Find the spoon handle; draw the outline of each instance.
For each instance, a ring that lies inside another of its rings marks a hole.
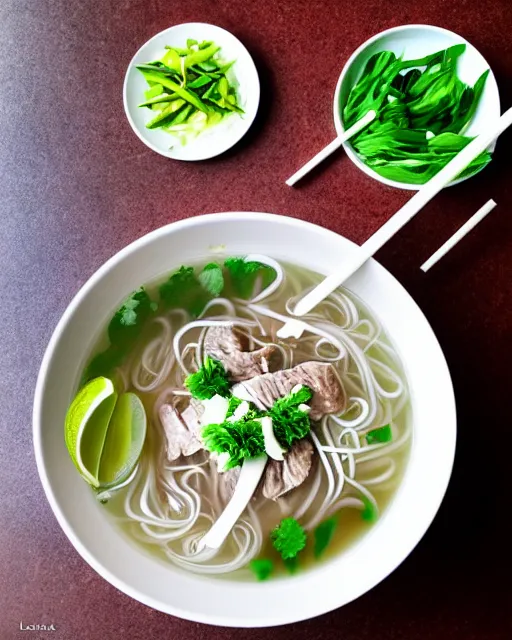
[[[287,180],[286,183],[288,186],[292,186],[341,146],[345,142],[374,120],[376,116],[376,112],[371,110],[353,125],[341,134],[319,152],[310,160]]]
[[[233,496],[220,516],[215,522],[207,533],[199,540],[197,548],[198,553],[206,547],[213,549],[218,549],[222,544],[236,523],[238,519],[246,507],[255,491],[262,476],[267,462],[267,456],[263,456],[255,459],[247,459],[243,462],[240,474]]]
[[[500,118],[485,131],[475,138],[463,149],[442,169],[432,178],[401,208],[383,225],[344,263],[298,302],[294,310],[294,315],[300,316],[310,312],[313,308],[352,275],[389,240],[440,191],[454,179],[507,128],[512,124],[512,108],[509,108]]]

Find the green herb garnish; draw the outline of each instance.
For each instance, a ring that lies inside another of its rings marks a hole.
[[[108,326],[108,335],[111,345],[117,346],[124,345],[133,341],[140,332],[141,327],[152,313],[151,300],[145,289],[141,287],[127,298],[122,305],[114,315]]]
[[[371,109],[377,111],[377,118],[350,141],[354,149],[365,164],[384,177],[401,182],[423,184],[431,178],[453,158],[471,139],[463,134],[475,112],[482,94],[489,71],[483,73],[472,88],[457,77],[457,60],[464,53],[466,44],[459,44],[417,60],[403,61],[389,51],[381,51],[370,57],[361,77],[352,89],[343,110],[343,120],[346,128],[358,121]],[[473,161],[459,177],[471,175],[484,167],[491,159],[490,153],[486,151]]]
[[[235,294],[240,297],[246,299],[252,295],[257,278],[261,275],[262,281],[262,290],[271,284],[276,276],[275,270],[268,266],[255,261],[245,261],[244,258],[234,257],[228,259],[223,263],[229,272],[231,281]]]
[[[185,380],[185,385],[189,390],[193,397],[201,400],[210,399],[216,395],[227,397],[229,393],[230,384],[224,367],[222,363],[209,357],[206,357],[203,366],[196,372],[188,376]]]
[[[227,420],[234,412],[239,403],[238,399],[231,399],[225,421],[220,424],[209,424],[202,429],[201,436],[205,446],[209,451],[219,454],[229,454],[229,459],[225,466],[226,470],[242,464],[243,460],[258,457],[265,454],[265,443],[260,419],[266,416],[272,417],[272,427],[276,438],[282,448],[288,450],[294,442],[303,438],[309,433],[311,427],[308,412],[299,409],[298,405],[310,399],[312,395],[311,389],[304,386],[298,391],[277,400],[268,412],[258,411],[251,406],[249,411],[237,421],[231,421]],[[198,397],[189,385],[186,381],[192,394]],[[224,394],[211,389],[212,397],[215,393]],[[201,384],[203,378],[198,378]]]
[[[232,416],[237,408],[238,408],[243,401],[235,396],[231,395],[229,399],[229,403],[228,408],[226,415],[226,419]]]
[[[303,385],[297,392],[289,394],[282,398],[276,400],[272,408],[268,411],[268,415],[272,418],[272,426],[276,437],[279,442],[284,448],[289,449],[294,441],[301,439],[309,433],[310,429],[310,425],[309,412],[299,409],[299,405],[307,403],[311,398],[313,394],[312,390],[308,387]]]
[[[139,337],[147,321],[153,314],[157,307],[156,303],[151,300],[145,289],[141,287],[127,298],[116,312],[110,321],[107,330],[110,345],[103,351],[95,355],[86,367],[81,382],[81,386],[96,377],[112,377],[114,370],[122,364],[130,349],[130,345]]]
[[[269,559],[265,559],[253,559],[249,564],[250,568],[254,573],[259,581],[264,581],[270,577],[274,570],[274,563]]]
[[[211,424],[204,427],[201,432],[201,437],[206,448],[211,452],[229,454],[229,459],[224,466],[225,470],[241,465],[244,459],[249,459],[259,457],[265,453],[264,440],[261,423],[254,419],[246,419],[245,415],[241,420],[231,422],[226,421],[221,424]]]
[[[361,499],[364,505],[364,508],[361,513],[362,520],[373,523],[373,522],[377,521],[378,517],[378,510],[376,506],[364,495],[362,495]]]
[[[314,531],[314,554],[315,558],[319,558],[322,555],[329,545],[332,539],[338,523],[336,518],[332,517],[318,525]]]
[[[218,297],[224,288],[224,279],[221,267],[215,263],[209,263],[204,268],[198,277],[198,279],[203,288],[214,297]]]
[[[369,431],[366,435],[366,439],[368,444],[386,443],[392,441],[392,432],[389,424],[382,427]]]
[[[179,270],[172,274],[166,282],[160,286],[159,293],[162,304],[167,308],[179,308],[187,310],[192,316],[196,317],[201,313],[211,296],[203,287],[195,275],[193,268],[182,266]]]
[[[92,358],[85,370],[80,385],[81,386],[95,378],[102,377],[110,377],[111,379],[114,370],[121,365],[126,355],[126,349],[110,345],[109,347]]]
[[[274,547],[279,553],[284,560],[293,558],[306,546],[306,533],[302,526],[292,517],[283,519],[279,525],[271,531],[271,539]]]

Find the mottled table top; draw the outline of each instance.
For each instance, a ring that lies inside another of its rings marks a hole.
[[[457,31],[480,49],[495,71],[504,107],[512,104],[512,9],[509,0],[409,0],[381,1],[261,0],[257,2],[196,0],[180,3],[157,0],[4,0],[0,5],[0,254],[1,345],[0,354],[0,639],[19,638],[21,624],[55,624],[57,632],[26,632],[28,637],[105,639],[116,638],[226,639],[240,637],[241,632],[180,621],[131,600],[104,581],[84,562],[61,531],[44,496],[35,465],[31,431],[31,405],[38,367],[54,326],[75,292],[106,259],[135,238],[168,222],[207,212],[234,210],[268,211],[311,220],[361,243],[410,196],[407,192],[388,188],[363,175],[341,152],[298,189],[288,189],[283,180],[334,136],[331,106],[337,76],[351,52],[373,33],[403,23],[432,23]],[[356,602],[313,621],[271,630],[243,631],[248,640],[272,638],[365,640],[511,639],[512,617],[509,468],[512,245],[511,133],[502,137],[492,165],[476,178],[443,192],[378,255],[379,260],[402,282],[422,308],[440,340],[453,376],[459,415],[459,439],[453,479],[436,521],[413,553],[388,579]],[[135,50],[152,35],[172,24],[190,21],[210,21],[233,31],[254,55],[262,80],[262,103],[257,122],[245,139],[223,157],[201,163],[175,163],[143,147],[125,120],[121,96],[124,71]],[[459,246],[425,277],[418,266],[490,196],[499,207]]]

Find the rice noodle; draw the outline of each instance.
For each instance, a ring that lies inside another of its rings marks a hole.
[[[190,571],[207,575],[227,573],[244,567],[259,554],[268,531],[269,512],[275,520],[291,514],[309,531],[328,516],[342,509],[364,510],[369,502],[377,511],[381,496],[395,488],[401,474],[396,454],[405,448],[411,437],[411,427],[406,415],[408,395],[398,357],[384,335],[380,324],[344,290],[336,291],[303,318],[307,330],[298,341],[283,341],[276,337],[276,330],[293,315],[295,304],[306,288],[317,283],[317,277],[307,272],[285,271],[274,259],[254,254],[245,258],[271,266],[278,274],[273,282],[249,301],[219,297],[210,301],[197,319],[191,321],[185,311],[173,310],[154,319],[150,337],[118,371],[123,390],[129,390],[129,386],[146,395],[151,407],[146,444],[138,466],[124,487],[111,495],[118,502],[119,518],[138,541],[155,546],[165,558]],[[170,463],[165,458],[165,434],[159,420],[159,409],[167,402],[180,411],[187,406],[189,393],[184,386],[184,379],[204,362],[204,341],[208,327],[233,325],[240,327],[247,336],[251,349],[272,345],[281,358],[280,368],[288,368],[311,359],[333,364],[342,379],[347,396],[346,409],[339,415],[328,415],[315,424],[310,436],[315,448],[317,461],[303,488],[289,493],[275,503],[264,499],[258,491],[220,549],[205,549],[198,554],[197,543],[225,509],[224,478],[218,473],[215,461],[204,451]],[[393,439],[389,443],[367,444],[365,437],[369,431],[385,424],[391,424]]]

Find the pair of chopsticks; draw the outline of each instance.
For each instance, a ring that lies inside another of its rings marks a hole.
[[[298,301],[292,313],[295,317],[289,319],[277,333],[279,337],[284,338],[292,336],[299,338],[305,329],[305,324],[298,319],[309,312],[351,276],[388,241],[438,193],[454,179],[507,128],[512,125],[512,108],[509,108],[497,121],[490,123],[487,129],[469,143],[410,199],[355,252],[339,265],[338,268]],[[478,223],[489,211],[480,211],[449,240],[423,267],[425,272]]]

